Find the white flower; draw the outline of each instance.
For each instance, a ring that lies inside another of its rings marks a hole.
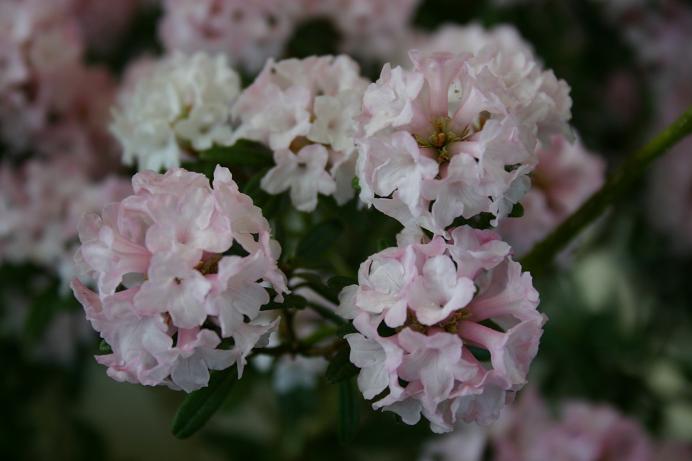
[[[304,147],[296,154],[287,149],[274,151],[274,158],[276,165],[261,179],[261,187],[266,191],[272,194],[277,194],[290,189],[290,194],[292,202],[299,211],[311,211],[316,207],[318,193],[328,195],[334,192],[336,188],[335,182],[325,169],[328,159],[328,153],[325,147],[319,144],[313,144]]]
[[[214,57],[198,53],[190,56],[175,54],[160,61],[148,64],[147,68],[140,70],[132,87],[125,90],[118,105],[114,110],[111,130],[124,148],[123,161],[129,165],[136,160],[140,169],[160,170],[179,166],[181,158],[187,149],[199,151],[217,145],[229,145],[233,140],[230,122],[231,108],[240,91],[240,80],[236,72],[229,67],[225,57],[220,55]]]

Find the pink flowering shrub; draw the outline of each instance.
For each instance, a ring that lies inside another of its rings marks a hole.
[[[560,403],[556,418],[533,387],[523,393],[517,402],[507,408],[500,419],[492,427],[484,428],[463,424],[458,425],[454,432],[433,439],[425,445],[420,461],[436,460],[441,461],[479,461],[487,459],[493,461],[600,461],[604,460],[621,461],[650,461],[659,460],[682,461],[691,453],[689,445],[672,440],[654,441],[637,421],[620,413],[617,409],[607,405],[578,400],[567,400]]]
[[[281,247],[271,239],[269,225],[250,198],[240,193],[227,168],[216,167],[212,188],[204,175],[173,168],[163,175],[143,171],[132,178],[134,194],[103,209],[102,215],[86,215],[80,224],[81,246],[76,257],[83,267],[97,282],[96,293],[75,280],[72,286],[91,323],[113,350],[111,354],[97,356],[98,362],[108,367],[108,374],[115,379],[147,385],[163,384],[189,392],[207,385],[210,370],[220,370],[236,364],[241,376],[248,352],[276,326],[277,320],[260,313],[260,307],[270,301],[269,287],[274,290],[278,299],[287,291],[284,276],[275,263]],[[235,241],[239,246],[237,250],[231,251]]]
[[[408,226],[419,226],[437,233],[442,232],[460,217],[468,219],[482,213],[489,213],[497,219],[506,216],[530,187],[529,174],[538,162],[535,152],[538,139],[566,128],[570,105],[567,86],[548,72],[534,72],[536,64],[532,61],[501,59],[503,55],[489,52],[476,54],[428,53],[412,51],[413,70],[385,65],[378,81],[368,87],[363,98],[363,113],[360,119],[359,153],[357,171],[361,189],[360,199]]]
[[[537,243],[572,213],[592,194],[602,186],[605,175],[605,164],[603,160],[585,149],[578,139],[573,144],[561,136],[555,136],[550,143],[538,149],[539,162],[532,174],[532,187],[521,200],[524,212],[521,218],[503,220],[499,227],[499,232],[512,247],[516,255],[524,255]]]
[[[430,422],[434,432],[450,432],[457,420],[487,424],[498,418],[501,409],[524,384],[530,364],[536,354],[545,317],[536,310],[539,300],[530,275],[522,272],[520,265],[509,257],[510,247],[493,232],[460,227],[450,231],[450,241],[437,236],[427,243],[411,243],[384,250],[372,256],[360,266],[358,284],[347,288],[342,292],[342,308],[346,316],[351,317],[358,332],[345,336],[351,348],[350,360],[359,368],[358,385],[366,399],[378,398],[372,406],[395,412],[408,424],[415,424],[423,414]]]
[[[360,112],[360,102],[367,82],[359,74],[358,64],[349,57],[342,55],[278,61],[269,60],[253,84],[244,91],[233,108],[234,115],[240,122],[235,134],[235,138],[244,138],[264,142],[272,149],[275,165],[262,179],[261,186],[267,193],[276,194],[289,190],[293,205],[300,211],[312,211],[317,206],[317,194],[332,195],[341,205],[353,197],[352,180],[354,176],[355,154],[355,119]]]
[[[48,156],[67,151],[101,172],[112,156],[113,146],[105,127],[115,88],[114,80],[102,67],[85,65],[82,61],[84,49],[82,34],[77,20],[72,14],[71,5],[66,1],[45,2],[33,0],[23,1],[10,0],[0,5],[0,139],[12,152],[25,154],[31,149]],[[101,153],[101,161],[97,162],[92,155],[96,145]]]
[[[496,461],[527,460],[538,461],[559,460],[570,461],[596,461],[606,459],[621,461],[647,461],[655,459],[653,445],[650,439],[638,423],[606,405],[596,405],[579,401],[567,401],[561,405],[559,419],[553,420],[550,416],[545,403],[531,390],[526,396],[522,396],[515,408],[506,415],[493,434]]]
[[[421,0],[400,0],[396,1],[382,0],[303,0],[306,5],[308,15],[328,19],[334,26],[341,37],[339,46],[341,51],[368,59],[389,59],[407,35],[409,24]]]
[[[298,7],[297,3],[278,0],[254,0],[250,2],[233,0],[164,0],[165,15],[159,26],[160,35],[166,49],[191,53],[199,51],[214,53],[224,53],[233,65],[238,65],[253,71],[260,70],[267,58],[279,56],[292,30],[293,11]]]
[[[71,158],[67,157],[46,161],[33,160],[25,163],[19,168],[4,164],[0,168],[0,261],[17,264],[30,263],[52,270],[67,283],[76,274],[72,256],[78,242],[77,225],[83,213],[96,211],[110,202],[124,198],[130,190],[128,182],[113,176],[95,182],[90,179],[82,167]],[[56,175],[70,180],[55,181]]]

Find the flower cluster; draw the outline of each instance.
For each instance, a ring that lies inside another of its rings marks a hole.
[[[140,168],[155,170],[177,167],[187,151],[197,151],[207,149],[216,144],[227,145],[233,141],[230,120],[231,106],[240,92],[240,79],[236,72],[231,69],[223,55],[211,56],[201,53],[191,55],[175,54],[158,62],[142,63],[134,70],[131,87],[126,87],[121,96],[119,106],[114,112],[112,131],[123,146],[123,161],[129,165],[136,159]]]
[[[71,280],[76,273],[72,259],[77,241],[77,225],[83,213],[96,211],[108,203],[122,199],[130,192],[129,182],[113,176],[94,182],[85,173],[84,168],[68,157],[57,157],[48,161],[31,160],[18,167],[3,164],[0,169],[0,261],[18,264],[29,263],[55,270],[64,282]],[[56,176],[65,179],[56,182]]]
[[[67,151],[76,157],[76,161],[102,167],[112,148],[105,126],[115,87],[113,80],[105,69],[98,67],[88,67],[83,62],[84,47],[80,27],[68,2],[44,2],[36,0],[19,1],[11,0],[0,4],[0,109],[0,138],[11,152],[24,153],[31,150],[46,155]],[[102,158],[98,163],[91,155],[97,145]]]
[[[174,50],[190,53],[200,51],[225,54],[233,65],[240,65],[252,71],[261,68],[267,58],[279,56],[292,30],[293,14],[297,6],[294,2],[288,2],[280,0],[255,0],[251,2],[234,0],[164,0],[165,15],[160,25],[160,36],[167,50]]]
[[[166,49],[188,52],[204,51],[216,53],[224,53],[233,64],[253,72],[261,68],[267,59],[282,56],[286,42],[301,23],[313,19],[326,19],[333,25],[341,38],[338,46],[341,51],[369,58],[381,59],[390,56],[406,35],[408,25],[419,0],[401,0],[394,2],[387,0],[255,0],[251,2],[234,0],[164,0],[165,13],[159,32]]]
[[[394,2],[387,0],[304,0],[307,14],[309,16],[328,19],[335,27],[341,38],[339,46],[341,51],[368,59],[387,59],[392,56],[399,45],[403,42],[410,33],[408,26],[420,0],[401,0]]]
[[[640,425],[633,420],[621,415],[613,408],[603,405],[596,405],[579,401],[568,401],[561,404],[559,421],[552,420],[543,400],[531,389],[519,400],[517,405],[501,420],[494,432],[495,460],[500,461],[520,460],[545,461],[559,459],[569,461],[595,461],[605,459],[612,459],[626,461],[645,461],[654,460],[652,443]]]
[[[692,453],[691,445],[672,440],[654,441],[637,422],[609,406],[574,400],[561,402],[558,418],[552,417],[545,403],[533,388],[522,393],[521,398],[505,412],[497,423],[489,428],[460,424],[453,433],[438,437],[427,443],[419,460],[456,461],[462,459],[466,461],[480,461],[486,459],[494,461],[597,461],[601,460],[634,461],[680,461],[688,458]]]
[[[497,418],[506,401],[525,384],[529,366],[537,351],[545,317],[537,311],[538,297],[530,275],[522,272],[520,265],[509,257],[510,248],[493,232],[460,227],[450,231],[450,242],[437,235],[429,243],[408,243],[384,250],[372,256],[360,266],[358,284],[346,288],[341,295],[343,314],[352,318],[358,333],[346,336],[351,348],[351,360],[360,370],[358,384],[366,399],[377,398],[372,407],[397,412],[407,424],[415,424],[422,413],[431,423],[431,428],[437,432],[451,431],[457,419],[488,424]]]
[[[349,57],[342,55],[338,57],[328,56],[291,59],[275,62],[270,59],[253,84],[244,91],[233,109],[233,114],[240,121],[234,136],[264,142],[273,150],[276,166],[269,171],[260,184],[265,191],[276,194],[289,190],[294,207],[302,211],[312,211],[317,206],[317,194],[333,195],[339,204],[353,197],[352,180],[354,176],[355,154],[354,139],[356,118],[360,112],[362,95],[367,83],[359,74],[358,65]]]
[[[84,307],[88,319],[112,349],[112,354],[97,356],[98,362],[108,367],[108,374],[116,380],[152,385],[163,384],[189,392],[207,385],[210,370],[227,368],[235,363],[241,375],[249,351],[274,328],[278,321],[260,312],[260,307],[270,301],[269,286],[275,291],[278,299],[287,291],[284,274],[276,267],[280,246],[270,238],[269,225],[251,199],[240,192],[227,169],[216,167],[212,188],[204,175],[173,168],[163,175],[148,171],[138,173],[132,180],[134,195],[104,208],[102,215],[86,215],[80,224],[81,246],[75,258],[96,281],[98,290],[94,293],[75,279],[73,291]]]
[[[488,212],[497,219],[506,216],[530,186],[529,174],[538,162],[535,152],[538,141],[553,133],[565,131],[570,114],[570,103],[567,84],[556,79],[552,72],[542,70],[530,55],[505,52],[489,44],[476,53],[460,53],[411,51],[412,70],[385,65],[378,81],[368,87],[363,98],[363,112],[360,118],[359,153],[357,172],[361,189],[360,198],[408,227],[419,226],[440,234],[459,217],[467,219]]]
[[[562,136],[554,136],[550,144],[539,147],[538,152],[539,162],[532,175],[532,187],[521,200],[524,211],[522,218],[502,220],[498,231],[512,247],[516,255],[523,255],[573,212],[592,194],[603,185],[605,173],[605,163],[602,158],[595,155],[586,150],[579,140],[571,143]]]

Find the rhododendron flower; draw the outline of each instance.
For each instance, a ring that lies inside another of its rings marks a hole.
[[[334,26],[340,36],[339,48],[344,52],[372,60],[388,59],[406,35],[420,0],[400,0],[396,1],[386,0],[303,0],[306,15],[328,19]]]
[[[138,69],[136,81],[121,94],[119,105],[114,111],[111,129],[124,148],[123,161],[130,165],[136,160],[140,169],[160,170],[179,166],[181,159],[187,152],[204,150],[216,145],[229,145],[232,141],[230,118],[231,106],[240,92],[240,80],[238,74],[228,66],[227,60],[222,55],[212,56],[201,53],[190,55],[176,54]]]
[[[407,424],[415,424],[423,414],[437,433],[451,431],[457,419],[488,424],[497,418],[506,401],[525,384],[529,366],[537,351],[545,316],[537,312],[538,294],[533,287],[531,278],[509,255],[510,248],[493,232],[460,227],[450,231],[450,240],[437,236],[427,243],[403,243],[375,254],[361,265],[357,285],[345,288],[341,295],[341,308],[344,315],[352,319],[358,332],[346,336],[351,348],[351,361],[361,369],[358,379],[359,387],[367,399],[377,398],[372,407],[397,412]]]
[[[17,264],[32,263],[52,271],[67,283],[76,273],[72,257],[77,239],[77,225],[83,213],[96,211],[112,201],[120,200],[130,192],[129,183],[116,177],[104,177],[97,183],[90,179],[81,165],[68,155],[48,160],[33,160],[25,162],[21,167],[14,167],[4,163],[0,169],[0,260]],[[56,181],[56,177],[65,179]]]
[[[281,247],[270,238],[269,225],[247,195],[241,194],[227,169],[216,167],[212,188],[204,175],[175,168],[162,175],[149,171],[139,173],[132,178],[134,194],[117,203],[106,206],[101,215],[86,215],[80,225],[81,246],[76,257],[84,270],[96,279],[97,291],[93,292],[76,279],[72,286],[92,325],[112,348],[112,354],[98,356],[97,360],[108,367],[108,374],[116,380],[152,385],[164,384],[190,392],[207,384],[210,370],[224,369],[235,363],[241,376],[247,354],[273,330],[279,320],[260,312],[260,307],[270,301],[269,287],[274,290],[279,300],[287,290],[284,276],[276,265]]]
[[[224,54],[233,65],[237,65],[253,72],[259,70],[268,58],[279,56],[293,28],[295,12],[300,11],[298,3],[279,0],[254,0],[250,2],[233,0],[164,0],[164,15],[159,27],[159,34],[167,50],[191,53],[199,51]]]
[[[505,94],[498,94],[513,114],[526,123],[537,126],[539,135],[544,142],[554,133],[569,133],[567,123],[571,116],[570,110],[572,103],[569,93],[569,87],[564,81],[558,80],[552,70],[545,70],[532,48],[520,35],[515,27],[508,25],[500,25],[487,29],[473,23],[465,26],[453,25],[443,26],[432,34],[414,35],[413,43],[408,44],[408,49],[415,48],[424,53],[446,52],[458,54],[471,53],[470,73],[485,83],[491,78],[494,84],[503,88]]]
[[[0,3],[0,139],[11,154],[32,152],[47,156],[68,152],[94,168],[103,171],[104,157],[108,157],[113,146],[104,125],[114,94],[115,84],[109,73],[102,67],[88,67],[83,64],[83,42],[78,23],[73,13],[72,2],[46,2],[35,0],[19,1],[11,0]],[[91,154],[98,146],[99,163]]]
[[[525,214],[520,218],[503,220],[498,230],[503,237],[512,247],[517,255],[523,255],[572,213],[592,194],[603,185],[605,174],[605,162],[599,157],[586,150],[578,139],[572,144],[562,136],[555,136],[549,144],[538,148],[539,162],[532,175],[532,189],[520,200]]]
[[[354,139],[356,118],[360,112],[361,100],[366,82],[360,75],[357,64],[347,56],[324,56],[301,59],[290,59],[276,62],[269,60],[255,82],[243,92],[233,110],[235,117],[241,120],[234,137],[250,139],[266,143],[274,150],[275,167],[262,179],[261,186],[267,193],[276,194],[289,190],[293,204],[299,211],[312,211],[316,208],[318,194],[331,195],[341,204],[353,197],[352,180],[354,176],[355,152]]]
[[[615,409],[605,405],[597,405],[580,401],[567,401],[562,403],[557,421],[553,420],[545,404],[533,390],[523,396],[503,417],[491,433],[495,454],[494,459],[498,461],[546,461],[553,460],[576,461],[597,461],[605,459],[628,461],[647,461],[655,459],[651,440],[637,422],[621,414]]]
[[[363,100],[363,113],[360,118],[359,156],[357,170],[361,188],[360,199],[408,226],[419,226],[440,234],[459,217],[470,218],[482,213],[490,213],[497,218],[505,217],[530,186],[528,175],[537,163],[535,152],[538,139],[548,132],[565,129],[570,107],[566,85],[545,72],[535,71],[535,62],[526,59],[521,69],[507,69],[512,60],[496,49],[488,47],[475,54],[411,52],[412,70],[385,65],[379,80],[367,88]],[[529,91],[547,84],[551,89]]]

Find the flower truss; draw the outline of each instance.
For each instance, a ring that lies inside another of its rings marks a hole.
[[[358,385],[367,399],[377,398],[373,406],[398,413],[407,424],[416,424],[421,414],[430,420],[432,429],[437,432],[451,431],[457,419],[487,424],[497,418],[502,407],[525,383],[529,365],[536,354],[545,317],[537,312],[538,294],[528,273],[523,273],[519,264],[511,259],[509,246],[493,232],[460,227],[450,231],[450,241],[438,236],[427,243],[411,243],[384,250],[372,256],[360,267],[358,285],[346,288],[342,295],[342,309],[351,317],[358,332],[347,336],[351,349],[351,360],[360,370]]]
[[[459,459],[466,461],[480,461],[486,459],[494,461],[596,461],[605,459],[623,461],[645,461],[662,460],[679,461],[690,458],[690,445],[673,440],[654,440],[637,421],[623,414],[617,409],[607,405],[578,400],[561,401],[557,418],[553,417],[546,404],[533,388],[528,388],[508,411],[504,413],[498,422],[489,428],[459,424],[454,432],[434,439],[427,443],[419,460],[424,461],[455,461]]]
[[[527,57],[516,59],[514,54],[504,54],[495,47],[485,47],[478,54],[412,51],[410,55],[413,65],[412,70],[385,65],[379,79],[368,87],[364,95],[358,143],[359,151],[357,172],[361,189],[360,199],[408,226],[418,226],[440,234],[458,218],[468,219],[481,213],[490,213],[497,220],[506,217],[530,186],[529,174],[538,162],[535,151],[538,141],[551,133],[563,131],[570,116],[568,87]]]
[[[73,281],[73,290],[85,309],[88,319],[112,349],[112,354],[98,356],[97,360],[108,367],[108,374],[116,380],[152,385],[163,384],[189,392],[207,385],[210,370],[224,369],[235,363],[241,376],[248,352],[274,329],[278,321],[262,314],[259,308],[270,301],[269,288],[273,289],[278,300],[286,290],[285,277],[275,264],[281,247],[271,239],[268,224],[250,198],[240,192],[227,169],[219,167],[215,170],[212,188],[204,175],[173,168],[163,175],[143,171],[132,178],[134,194],[117,203],[105,207],[101,215],[86,215],[80,224],[81,247],[76,257],[84,269],[97,280],[97,292],[91,291],[78,281]]]
[[[225,56],[219,55],[214,57],[201,53],[191,55],[175,54],[158,62],[140,64],[131,88],[126,88],[122,95],[119,107],[114,113],[112,131],[123,146],[123,161],[130,165],[136,158],[140,169],[155,169],[178,167],[182,158],[186,153],[207,149],[215,145],[229,145],[233,139],[230,124],[230,108],[240,91],[239,75],[228,66]]]
[[[329,56],[268,62],[253,84],[244,91],[233,110],[240,123],[234,136],[264,142],[273,149],[275,166],[262,179],[262,188],[273,195],[289,190],[293,205],[300,211],[314,211],[318,194],[333,195],[341,205],[353,197],[352,181],[354,176],[355,154],[355,119],[360,112],[361,98],[368,82],[359,75],[358,64],[347,56],[343,55],[335,57]]]

